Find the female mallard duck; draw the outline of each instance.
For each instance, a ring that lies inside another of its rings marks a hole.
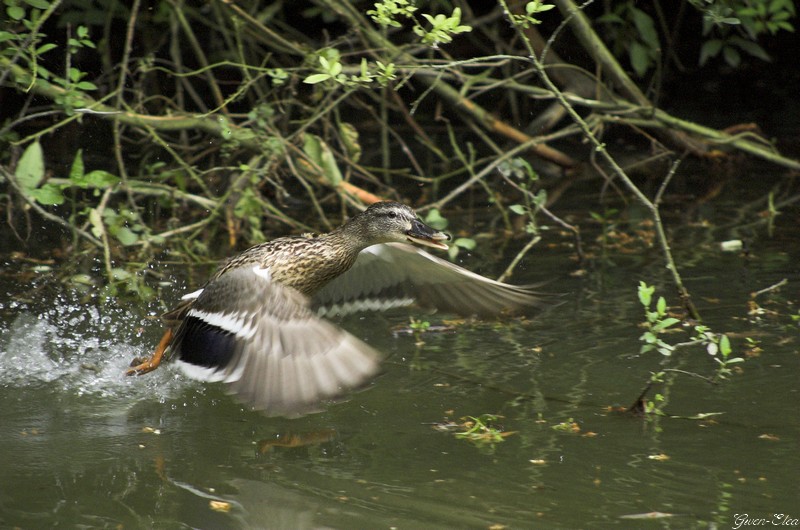
[[[422,223],[411,208],[395,202],[376,203],[332,232],[317,236],[283,237],[255,246],[228,260],[217,270],[203,288],[184,296],[180,305],[162,317],[170,326],[153,357],[130,369],[127,375],[147,373],[157,367],[166,348],[190,377],[211,381],[223,381],[240,400],[271,415],[294,416],[314,411],[322,401],[333,398],[363,384],[379,370],[379,354],[362,341],[320,317],[327,315],[349,313],[362,310],[382,310],[414,303],[463,315],[488,315],[540,303],[540,299],[530,287],[517,287],[494,281],[439,259],[405,242],[446,249],[449,236]]]

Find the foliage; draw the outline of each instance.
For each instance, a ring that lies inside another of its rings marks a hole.
[[[721,57],[730,67],[738,67],[742,61],[742,53],[763,61],[769,61],[770,57],[758,41],[765,34],[774,35],[782,31],[794,32],[793,20],[796,16],[796,9],[792,0],[690,0],[690,4],[702,15],[702,40],[697,61],[701,67],[713,58]],[[626,55],[633,70],[638,77],[642,77],[656,69],[661,69],[666,39],[676,37],[660,34],[658,28],[675,27],[677,23],[665,21],[663,11],[650,9],[646,6],[633,0],[607,3],[606,11],[596,20],[605,25],[609,41],[617,55]]]
[[[407,0],[385,0],[374,3],[374,9],[365,12],[376,23],[382,26],[402,27],[402,23],[398,20],[399,17],[412,18],[414,12],[418,10]]]
[[[759,0],[754,2],[742,0],[692,0],[692,4],[704,13],[703,22],[703,36],[707,38],[701,47],[699,62],[701,66],[711,58],[722,56],[728,65],[736,68],[742,61],[741,52],[765,61],[770,61],[769,55],[757,42],[758,37],[766,33],[774,35],[780,31],[794,32],[794,27],[791,21],[796,15],[796,9],[792,0]]]
[[[569,433],[577,433],[581,431],[579,424],[575,422],[573,418],[570,418],[565,421],[560,422],[551,426],[552,429],[558,432]]]
[[[680,320],[676,318],[668,316],[666,301],[663,297],[659,297],[656,303],[655,310],[651,310],[652,297],[656,287],[649,286],[643,282],[639,282],[638,293],[639,300],[645,311],[646,322],[644,324],[646,330],[640,338],[643,343],[639,353],[646,353],[654,350],[665,356],[671,356],[674,350],[673,346],[661,339],[659,335],[663,333],[669,328],[680,322]]]
[[[575,136],[576,129],[557,121],[542,129],[534,120],[552,108],[555,93],[542,76],[549,70],[536,65],[539,56],[563,46],[562,29],[578,20],[540,0],[512,5],[498,0],[492,16],[481,16],[478,6],[460,2],[414,3],[409,0],[383,0],[365,5],[341,0],[318,0],[304,10],[250,0],[193,4],[158,3],[146,9],[116,1],[105,3],[7,0],[0,26],[0,83],[4,104],[0,112],[0,175],[9,225],[36,230],[29,211],[71,232],[64,250],[103,262],[106,283],[119,286],[125,269],[136,282],[167,247],[180,260],[215,258],[256,241],[284,233],[331,228],[360,205],[381,198],[416,199],[425,218],[444,229],[448,207],[467,196],[472,205],[490,205],[509,235],[540,237],[542,214],[560,222],[547,208],[553,181],[541,177],[533,162],[544,159],[557,166],[545,178],[572,171],[577,161],[546,144],[552,138]],[[729,47],[746,46],[732,37],[751,42],[793,29],[794,5],[786,2],[695,1],[694,22],[705,23],[706,40],[729,38],[703,52],[707,60]],[[606,41],[626,52],[635,72],[642,76],[668,57],[662,28],[680,25],[646,5],[630,1],[584,6],[581,15],[599,17]],[[599,133],[629,119],[637,127],[698,129],[634,98],[592,73],[614,69],[580,58],[566,70],[582,71],[595,86],[564,109],[577,105]],[[712,141],[776,160],[774,150],[706,130]],[[465,233],[454,240],[449,258],[478,245],[476,239]],[[661,347],[659,323],[652,323],[655,348]],[[546,45],[535,49],[529,36],[536,33]],[[586,50],[604,45],[596,33]],[[602,137],[593,152],[603,150]]]
[[[470,416],[462,418],[461,429],[455,433],[455,438],[467,440],[478,446],[492,447],[496,444],[505,441],[505,438],[516,433],[509,431],[505,431],[497,422],[503,417],[493,414],[483,414],[479,416]]]
[[[442,14],[432,15],[423,12],[421,16],[426,19],[430,26],[428,29],[415,18],[416,7],[411,6],[407,0],[384,0],[375,3],[375,9],[366,12],[378,24],[385,27],[389,26],[398,27],[403,26],[398,18],[405,18],[413,21],[413,32],[420,37],[423,44],[436,47],[440,44],[447,44],[452,42],[454,35],[471,31],[471,26],[461,25],[461,9],[456,6],[450,16]]]
[[[461,237],[457,237],[450,243],[448,251],[448,255],[451,260],[455,260],[461,249],[469,251],[474,249],[477,244],[473,238]],[[424,219],[425,223],[434,228],[441,231],[445,231],[449,223],[448,220],[443,217],[437,208],[430,209]]]
[[[524,215],[529,219],[524,228],[527,234],[539,235],[539,226],[537,220],[537,215],[545,205],[547,201],[547,189],[537,189],[539,176],[533,169],[530,163],[521,158],[515,158],[498,166],[498,171],[507,179],[514,179],[518,181],[518,185],[523,194],[524,204],[511,204],[508,209],[516,215]]]
[[[537,18],[537,15],[544,13],[556,7],[555,5],[546,3],[541,0],[534,0],[529,2],[525,6],[525,14],[507,13],[514,22],[521,27],[527,29],[534,25],[538,25],[543,22]]]
[[[423,43],[437,48],[439,44],[447,44],[453,41],[453,36],[460,33],[469,32],[473,29],[469,26],[461,25],[461,12],[460,8],[456,7],[451,15],[447,16],[443,14],[432,16],[428,14],[421,14],[427,20],[431,26],[429,30],[421,25],[414,25],[414,32],[421,37]]]
[[[744,362],[744,358],[740,357],[731,357],[732,350],[729,339],[726,334],[721,335],[711,332],[707,326],[697,325],[694,328],[694,341],[706,347],[707,352],[717,364],[717,369],[714,378],[715,382],[725,379],[732,374],[731,365]]]
[[[690,341],[681,343],[671,344],[665,341],[662,336],[681,321],[669,315],[665,297],[658,297],[654,310],[651,308],[655,288],[640,281],[638,289],[639,300],[645,311],[646,320],[643,324],[645,331],[640,337],[642,344],[640,354],[656,350],[663,355],[662,370],[651,375],[650,384],[664,383],[667,373],[681,373],[698,377],[713,383],[721,382],[733,373],[731,366],[745,361],[740,357],[733,357],[730,341],[727,335],[715,333],[706,325],[696,324],[692,326],[692,336]],[[698,374],[665,367],[670,359],[679,348],[702,346],[716,364],[714,375],[708,378]],[[644,413],[649,414],[663,415],[663,407],[667,404],[664,394],[656,393],[652,400],[644,401]]]
[[[630,1],[614,3],[609,12],[598,18],[598,22],[606,24],[616,52],[621,54],[627,51],[628,58],[633,69],[637,76],[642,77],[657,64],[661,55],[661,45],[655,22],[652,17]]]

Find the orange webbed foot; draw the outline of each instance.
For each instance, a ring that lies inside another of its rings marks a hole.
[[[165,351],[171,342],[173,337],[172,329],[168,329],[163,336],[154,353],[151,357],[144,359],[137,357],[132,360],[129,369],[125,371],[126,376],[143,375],[152,371],[160,366]]]

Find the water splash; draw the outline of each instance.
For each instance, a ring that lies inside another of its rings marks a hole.
[[[47,389],[63,397],[80,398],[100,398],[108,405],[132,404],[144,399],[165,401],[177,395],[192,383],[183,378],[173,369],[165,367],[143,377],[128,377],[123,374],[134,357],[148,354],[157,340],[159,324],[149,319],[133,317],[125,308],[109,306],[98,307],[73,300],[69,295],[60,295],[44,309],[20,304],[6,304],[5,309],[13,309],[15,316],[7,323],[0,322],[0,387],[21,389],[30,388]]]

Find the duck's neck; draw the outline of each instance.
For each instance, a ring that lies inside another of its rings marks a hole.
[[[372,241],[367,237],[365,228],[362,223],[359,215],[347,221],[345,224],[320,237],[334,248],[352,255],[353,262],[361,250],[381,241]]]
[[[374,243],[366,241],[361,232],[347,225],[345,225],[320,236],[327,243],[337,250],[337,253],[348,254],[353,256],[353,262],[360,252]]]

